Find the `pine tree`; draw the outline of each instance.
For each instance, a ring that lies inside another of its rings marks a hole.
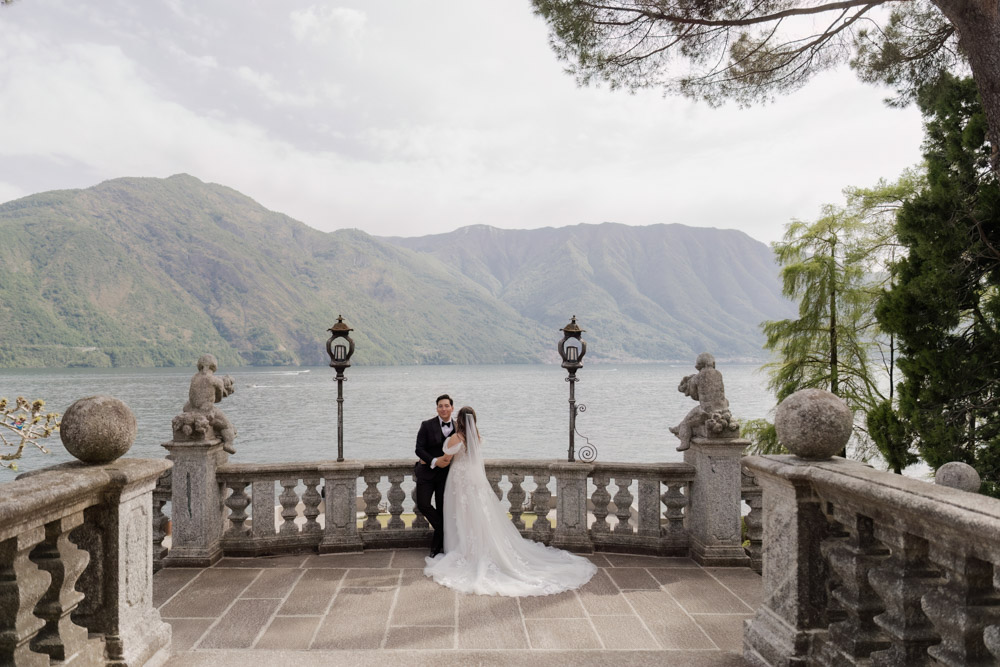
[[[883,297],[876,314],[884,329],[897,335],[901,356],[897,363],[904,380],[899,386],[899,414],[917,437],[920,454],[935,469],[950,461],[963,461],[976,467],[984,481],[983,492],[1000,496],[1000,338],[997,328],[1000,317],[1000,254],[1000,193],[995,172],[989,170],[990,147],[986,140],[986,122],[974,82],[947,76],[918,93],[918,102],[925,117],[928,184],[913,198],[904,204],[897,218],[897,237],[909,253],[894,266],[894,284]]]

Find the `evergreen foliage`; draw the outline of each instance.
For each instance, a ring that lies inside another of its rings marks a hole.
[[[986,140],[986,124],[975,84],[970,79],[945,78],[921,91],[918,99],[926,124],[925,156],[928,170],[928,185],[902,207],[897,220],[898,239],[909,251],[894,267],[895,284],[885,293],[877,312],[883,328],[897,335],[902,355],[898,363],[904,379],[899,386],[899,411],[910,430],[918,435],[917,446],[923,459],[935,469],[950,461],[962,461],[974,466],[983,478],[983,492],[1000,497],[1000,337],[997,330],[1000,313],[1000,191],[995,173],[989,169],[990,146]]]
[[[889,274],[886,269],[896,250],[893,222],[897,210],[922,182],[920,173],[909,171],[893,184],[882,182],[872,188],[847,188],[845,206],[826,205],[821,218],[811,223],[794,221],[787,226],[783,240],[772,245],[782,269],[783,291],[789,297],[798,301],[798,318],[762,322],[766,348],[776,353],[777,359],[766,366],[770,373],[769,384],[779,401],[804,388],[822,388],[842,398],[854,413],[867,416],[858,423],[857,453],[864,459],[871,458],[873,445],[896,472],[914,461],[905,431],[894,427],[891,401],[885,391],[891,388],[892,341],[882,335],[872,307]],[[764,420],[745,429],[747,436],[755,442],[754,451],[773,454],[779,449],[773,427]],[[883,383],[886,375],[890,377],[889,388]]]

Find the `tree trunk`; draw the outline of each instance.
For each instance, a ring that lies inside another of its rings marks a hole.
[[[976,84],[982,100],[989,128],[988,138],[992,148],[991,163],[994,171],[1000,173],[1000,0],[932,0],[956,28],[959,38],[959,46],[968,58]]]

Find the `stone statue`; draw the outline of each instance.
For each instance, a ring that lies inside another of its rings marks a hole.
[[[226,415],[214,405],[234,392],[234,379],[228,375],[221,377],[213,375],[217,369],[217,361],[212,354],[204,354],[197,361],[198,372],[190,379],[189,398],[183,409],[183,413],[175,417],[172,422],[174,440],[197,439],[202,440],[220,438],[224,450],[232,455],[236,452],[233,442],[237,434]]]
[[[676,451],[684,451],[690,447],[692,436],[707,437],[736,438],[739,432],[739,423],[732,417],[726,397],[721,373],[716,369],[713,354],[703,353],[697,357],[695,366],[698,373],[683,377],[677,390],[699,402],[678,425],[668,429],[682,441]]]

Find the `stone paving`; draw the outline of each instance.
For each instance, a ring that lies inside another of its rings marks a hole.
[[[510,598],[458,594],[422,576],[425,550],[387,550],[341,555],[303,555],[242,559],[228,558],[207,569],[167,568],[154,576],[154,603],[173,630],[173,655],[167,663],[171,667],[273,665],[308,667],[314,665],[573,665],[742,665],[742,626],[761,600],[761,577],[747,568],[702,568],[688,558],[665,558],[603,553],[587,556],[601,569],[582,589],[548,597]]]

